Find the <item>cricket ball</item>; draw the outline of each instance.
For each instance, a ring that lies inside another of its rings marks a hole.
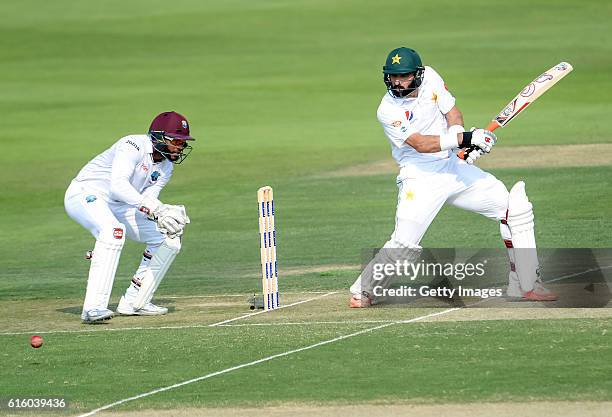
[[[35,335],[30,338],[30,343],[33,348],[39,348],[41,347],[43,343],[43,339],[42,337],[38,335]]]

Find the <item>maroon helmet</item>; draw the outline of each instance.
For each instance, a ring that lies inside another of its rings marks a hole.
[[[154,149],[173,163],[179,164],[188,156],[192,149],[185,141],[180,153],[170,153],[168,150],[168,143],[165,141],[170,141],[177,139],[187,141],[196,139],[190,136],[189,124],[186,118],[180,114],[172,111],[173,112],[164,112],[155,117],[152,122],[149,129],[149,135],[153,143]]]
[[[196,139],[190,136],[189,124],[186,118],[180,114],[172,111],[173,112],[163,112],[154,118],[149,129],[149,132],[163,132],[164,136],[168,136],[175,139],[192,140]]]

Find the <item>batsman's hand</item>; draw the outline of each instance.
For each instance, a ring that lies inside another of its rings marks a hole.
[[[484,129],[473,129],[472,134],[470,145],[480,148],[483,152],[488,153],[491,151],[497,140],[496,135],[489,131]]]
[[[471,147],[467,149],[466,149],[464,154],[465,160],[467,163],[471,165],[475,163],[475,161],[479,159],[484,153],[485,152],[481,149],[476,147]]]
[[[190,220],[186,213],[185,207],[181,205],[168,205],[164,204],[157,214],[157,222],[159,230],[163,233],[172,238],[183,234],[185,226],[190,223]]]

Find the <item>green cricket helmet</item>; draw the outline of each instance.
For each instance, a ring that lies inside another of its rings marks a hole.
[[[384,77],[384,82],[387,87],[388,92],[394,97],[400,98],[408,95],[418,88],[422,82],[425,69],[423,65],[420,57],[417,52],[412,49],[404,47],[393,49],[388,55],[383,69]],[[413,73],[415,76],[411,84],[405,89],[391,84],[390,75],[407,74]]]

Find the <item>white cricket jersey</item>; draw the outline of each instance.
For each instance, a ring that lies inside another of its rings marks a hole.
[[[95,191],[107,201],[121,201],[131,205],[140,205],[144,194],[157,198],[161,190],[171,177],[173,170],[173,164],[166,159],[159,163],[153,162],[153,148],[151,140],[148,135],[129,135],[118,140],[113,146],[90,161],[83,167],[74,180],[85,188]]]
[[[424,135],[439,135],[445,133],[448,127],[445,115],[455,106],[455,99],[446,88],[441,76],[432,68],[426,65],[422,83],[418,90],[418,97],[394,98],[388,92],[382,99],[377,111],[377,116],[391,145],[393,157],[400,167],[402,176],[416,176],[438,172],[444,167],[449,157],[449,151],[443,151],[432,153],[420,153],[404,142],[411,135],[417,132]]]

